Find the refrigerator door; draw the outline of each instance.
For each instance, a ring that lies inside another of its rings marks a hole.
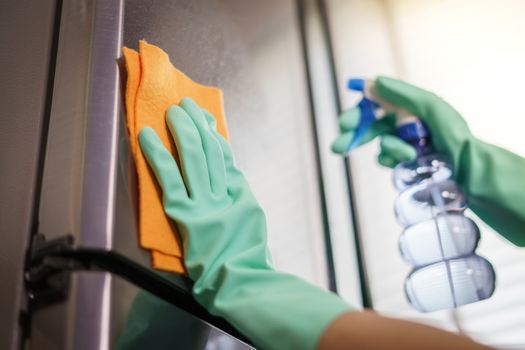
[[[0,262],[0,349],[16,349],[21,347],[22,327],[18,327],[26,320],[23,311],[26,307],[23,284],[24,259],[31,232],[35,229],[34,203],[38,196],[39,163],[42,132],[45,128],[48,111],[48,80],[53,53],[52,47],[56,1],[49,0],[36,2],[20,1],[3,1],[0,12],[0,103],[1,107],[0,128],[0,223],[1,231]]]
[[[122,44],[135,49],[142,38],[164,49],[177,67],[199,83],[218,86],[223,88],[232,144],[237,160],[267,214],[271,249],[278,268],[298,275],[325,288],[328,284],[318,172],[304,56],[296,2],[279,0],[252,2],[241,0],[215,1],[69,0],[62,3],[55,79],[39,212],[39,231],[49,239],[72,235],[75,247],[113,250],[148,268],[150,264],[149,253],[138,248],[136,186],[125,123],[122,89],[120,51]],[[247,346],[125,281],[103,272],[74,272],[72,276],[67,300],[35,311],[32,317],[29,349],[98,349],[121,348],[243,349]],[[191,285],[187,279],[170,274],[160,274],[188,292]],[[129,320],[139,315],[139,330],[130,327]]]

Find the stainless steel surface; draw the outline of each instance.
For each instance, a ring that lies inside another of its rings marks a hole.
[[[56,74],[41,200],[39,229],[48,239],[70,233],[74,235],[76,244],[88,247],[110,248],[113,237],[114,204],[117,152],[119,93],[119,81],[117,61],[121,49],[123,2],[114,0],[80,1],[64,1],[62,12]],[[80,273],[75,276],[68,301],[35,312],[32,323],[33,337],[31,344],[32,348],[81,349],[109,349],[109,334],[111,277],[106,273]]]
[[[94,27],[95,1],[65,1],[62,8],[61,20],[52,105],[45,160],[41,200],[39,211],[39,229],[49,240],[68,233],[74,234],[77,242],[82,222],[82,195],[84,163],[84,152],[86,140],[87,110],[87,102],[90,84],[91,52],[92,48],[91,43]]]
[[[119,93],[119,81],[117,60],[120,55],[122,10],[122,1],[78,1],[64,1],[62,15],[54,92],[40,213],[40,229],[49,237],[70,232],[76,236],[76,243],[86,247],[111,248],[115,172],[117,152]]]
[[[0,244],[0,349],[17,349],[20,345],[20,331],[18,323],[20,308],[24,307],[25,300],[23,292],[23,264],[33,222],[33,207],[43,118],[45,110],[50,52],[54,20],[55,1],[3,1],[0,10],[0,104],[2,108],[0,123],[0,221],[2,244]]]
[[[119,105],[120,99],[120,83],[117,62],[122,46],[123,0],[96,1],[92,41],[89,88],[86,102],[87,108],[86,142],[84,152],[82,215],[79,245],[98,248],[111,249],[113,238],[115,182],[116,177]],[[110,349],[110,327],[111,275],[106,273],[95,276],[79,275],[78,302],[77,300],[74,349]]]
[[[120,94],[119,88],[120,84],[118,71],[117,60],[120,55],[122,43],[123,9],[123,0],[110,0],[106,1],[97,1],[95,9],[93,38],[92,42],[89,89],[87,99],[87,122],[86,141],[84,153],[84,173],[81,233],[79,243],[83,246],[110,249],[113,238],[114,201],[115,187],[115,171],[117,163],[117,140]]]
[[[127,0],[124,9],[124,45],[136,48],[139,39],[145,39],[167,51],[175,65],[196,81],[223,88],[232,142],[240,166],[245,172],[268,216],[270,243],[277,267],[299,275],[321,286],[327,286],[321,214],[306,74],[295,1],[149,1]],[[50,238],[72,232],[78,246],[112,248],[148,266],[149,254],[140,249],[137,244],[134,171],[130,159],[118,86],[116,60],[119,55],[119,26],[122,8],[119,1],[64,0],[50,126],[40,211],[40,231]],[[95,273],[75,274],[68,301],[40,311],[34,314],[32,348],[74,349],[105,349],[115,344],[123,333],[132,304],[140,295],[136,288],[118,279]],[[208,330],[207,326],[191,320],[185,313],[174,312],[173,323],[192,324],[194,328],[180,335],[178,346],[184,348],[197,348]],[[185,284],[183,279],[170,275],[178,284]]]

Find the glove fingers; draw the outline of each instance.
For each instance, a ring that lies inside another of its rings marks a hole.
[[[345,111],[339,116],[338,121],[339,127],[341,132],[344,133],[350,131],[352,131],[356,129],[359,123],[360,119],[360,110],[358,107],[354,107],[349,109]]]
[[[419,117],[424,118],[428,115],[431,110],[432,109],[427,107],[438,98],[435,95],[427,91],[412,85],[396,79],[381,76],[376,79],[375,87],[379,96],[388,102],[405,109]]]
[[[224,162],[224,158],[221,147],[217,139],[212,135],[212,131],[204,114],[200,107],[190,98],[183,98],[180,104],[181,108],[183,108],[193,121],[197,128],[201,137],[202,145],[206,158],[209,175],[210,185],[212,192],[219,195],[225,194],[227,189],[226,182],[226,174]]]
[[[167,122],[168,126],[176,145],[181,162],[182,171],[189,195],[193,198],[209,194],[211,190],[210,186],[209,173],[201,137],[195,124],[185,110],[176,105],[172,105],[167,112]]]
[[[216,133],[217,131],[217,122],[215,117],[209,112],[205,109],[202,109],[203,112],[206,120],[209,126],[212,130],[212,131]]]
[[[395,115],[388,115],[374,122],[368,131],[363,138],[360,144],[366,143],[378,136],[387,134],[394,133],[395,129]]]
[[[392,135],[384,135],[381,139],[380,143],[380,147],[381,151],[378,159],[381,164],[391,167],[396,165],[401,162],[415,160],[417,156],[415,148],[410,145],[397,137]]]
[[[139,134],[139,142],[142,150],[148,163],[152,169],[164,193],[164,200],[174,201],[176,206],[181,207],[188,199],[188,195],[181,175],[178,166],[172,156],[162,143],[158,136],[152,128],[148,127],[143,127]],[[172,202],[168,206],[166,202],[165,207],[171,207]]]
[[[234,156],[229,143],[223,136],[216,131],[216,122],[215,118],[211,114],[211,113],[203,109],[207,122],[211,126],[213,131],[213,135],[219,143],[221,147],[224,158],[224,162],[226,170],[226,181],[229,187],[230,187],[245,183],[245,178],[241,171],[236,167],[235,162]]]
[[[332,143],[331,148],[334,153],[341,154],[345,154],[348,150],[349,145],[350,145],[355,134],[354,132],[350,131],[349,131],[342,134]]]
[[[396,79],[381,76],[377,78],[375,84],[378,95],[385,100],[395,105],[403,108],[407,110],[423,120],[438,139],[441,141],[441,135],[440,131],[448,128],[449,120],[460,121],[456,128],[460,128],[468,133],[468,127],[458,112],[446,102],[433,93]]]
[[[348,117],[348,120],[352,119],[352,121],[348,121],[344,126],[349,128],[347,131],[343,131],[339,137],[333,142],[331,148],[334,153],[342,154],[346,153],[355,135],[355,130],[351,126],[355,125],[356,128],[359,121],[359,112],[354,112],[359,109],[357,108],[349,110],[351,111],[352,118]],[[395,116],[389,115],[373,123],[358,145],[359,146],[368,142],[380,135],[388,134],[393,132],[395,123]],[[340,120],[340,127],[342,131],[344,129]]]
[[[218,142],[222,150],[222,153],[224,158],[224,162],[227,169],[234,164],[234,159],[232,151],[228,141],[225,140],[224,137],[217,132],[216,127],[217,123],[216,120],[211,113],[204,109],[202,109],[209,126],[211,127],[213,135]]]
[[[387,155],[382,153],[380,153],[377,158],[378,162],[383,166],[391,168],[395,167],[397,164],[398,163],[394,159]]]

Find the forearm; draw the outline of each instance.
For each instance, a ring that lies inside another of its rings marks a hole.
[[[458,182],[464,189],[467,195],[470,208],[485,222],[510,241],[521,247],[525,246],[525,159],[513,153],[490,144],[475,139],[465,144],[461,154],[463,167],[457,175]]]
[[[331,323],[340,315],[352,309],[336,295],[313,285],[295,276],[279,272],[269,268],[250,268],[242,260],[242,256],[227,262],[220,270],[221,278],[214,279],[220,282],[215,290],[207,289],[194,297],[212,313],[226,319],[240,331],[262,349],[314,349],[318,343],[320,336]]]
[[[352,312],[343,314],[330,324],[322,336],[317,349],[321,350],[358,349],[362,350],[371,349],[378,350],[389,349],[418,350],[422,349],[429,350],[455,349],[462,350],[486,350],[490,348],[477,343],[466,337],[417,323],[384,317],[370,311]]]
[[[193,231],[188,230],[188,225],[179,225],[185,248],[185,262],[190,277],[194,280],[193,293],[196,300],[213,314],[220,316],[227,320],[258,347],[262,349],[315,349],[320,336],[329,324],[342,313],[349,311],[351,307],[336,295],[313,285],[295,276],[277,271],[271,266],[266,241],[266,235],[256,233],[265,228],[265,219],[261,209],[254,201],[247,201],[246,192],[240,194],[237,198],[243,209],[243,215],[232,215],[226,210],[207,216],[205,222],[190,223]],[[232,216],[230,221],[221,223],[221,217]],[[223,232],[222,236],[217,236],[217,228],[222,226]],[[199,232],[192,236],[191,232]]]

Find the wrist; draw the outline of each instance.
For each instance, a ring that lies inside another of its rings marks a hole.
[[[272,269],[242,269],[230,268],[225,273],[224,278],[215,293],[202,294],[198,300],[212,313],[226,319],[254,342],[256,346],[266,349],[315,349],[321,336],[329,325],[342,314],[354,309],[336,295],[311,284],[295,276],[279,272]]]

